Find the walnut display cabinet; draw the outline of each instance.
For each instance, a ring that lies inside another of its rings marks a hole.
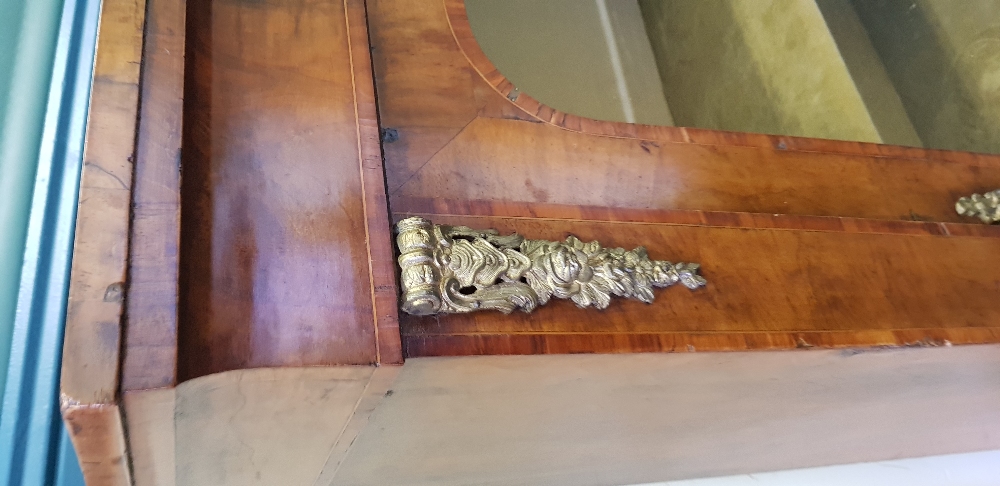
[[[620,484],[1000,448],[1000,380],[1000,275],[1000,228],[959,214],[954,207],[959,198],[1000,188],[1000,155],[848,141],[601,121],[555,110],[515,87],[487,58],[474,36],[463,0],[105,0],[102,11],[82,181],[62,369],[61,406],[89,484],[464,484],[483,478],[509,484]],[[655,290],[653,302],[613,297],[603,310],[556,298],[530,312],[481,311],[414,315],[403,312],[395,224],[413,217],[533,240],[599,242],[605,248],[645,248],[651,261],[697,262],[705,284]],[[637,405],[645,399],[671,404],[655,413]],[[771,439],[770,451],[733,452]]]

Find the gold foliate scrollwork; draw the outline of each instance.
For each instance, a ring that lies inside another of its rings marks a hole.
[[[572,300],[579,307],[607,308],[612,294],[649,303],[654,299],[653,287],[665,287],[679,283],[693,290],[706,284],[705,279],[698,275],[699,264],[650,260],[643,246],[627,251],[621,248],[604,248],[596,241],[585,243],[570,235],[563,241],[528,240],[519,235],[500,236],[496,230],[476,230],[462,226],[435,225],[425,218],[411,217],[396,224],[403,295],[402,310],[411,314],[462,313],[491,308],[508,314],[516,309],[530,312],[553,297]]]
[[[982,194],[974,194],[969,197],[963,197],[958,200],[956,204],[956,210],[958,214],[971,217],[977,217],[983,222],[988,224],[1000,222],[1000,189]]]

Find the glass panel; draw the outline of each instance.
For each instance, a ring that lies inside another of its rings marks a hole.
[[[469,19],[478,43],[501,72],[522,91],[559,110],[601,120],[799,136],[983,152],[1000,153],[1000,0],[697,0],[509,0],[465,0]]]

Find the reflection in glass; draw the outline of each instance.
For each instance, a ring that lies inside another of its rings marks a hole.
[[[470,22],[478,42],[499,70],[522,91],[555,108],[578,115],[605,120],[884,143],[933,148],[1000,153],[1000,0],[676,0],[509,0],[465,0]]]

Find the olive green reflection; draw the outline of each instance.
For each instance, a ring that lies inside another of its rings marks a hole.
[[[499,69],[523,91],[556,108],[598,119],[884,143],[945,149],[1000,153],[1000,0],[579,0],[494,2],[490,0],[466,0],[474,35]],[[610,14],[610,22],[601,23],[601,8]],[[626,120],[630,105],[635,115]]]

